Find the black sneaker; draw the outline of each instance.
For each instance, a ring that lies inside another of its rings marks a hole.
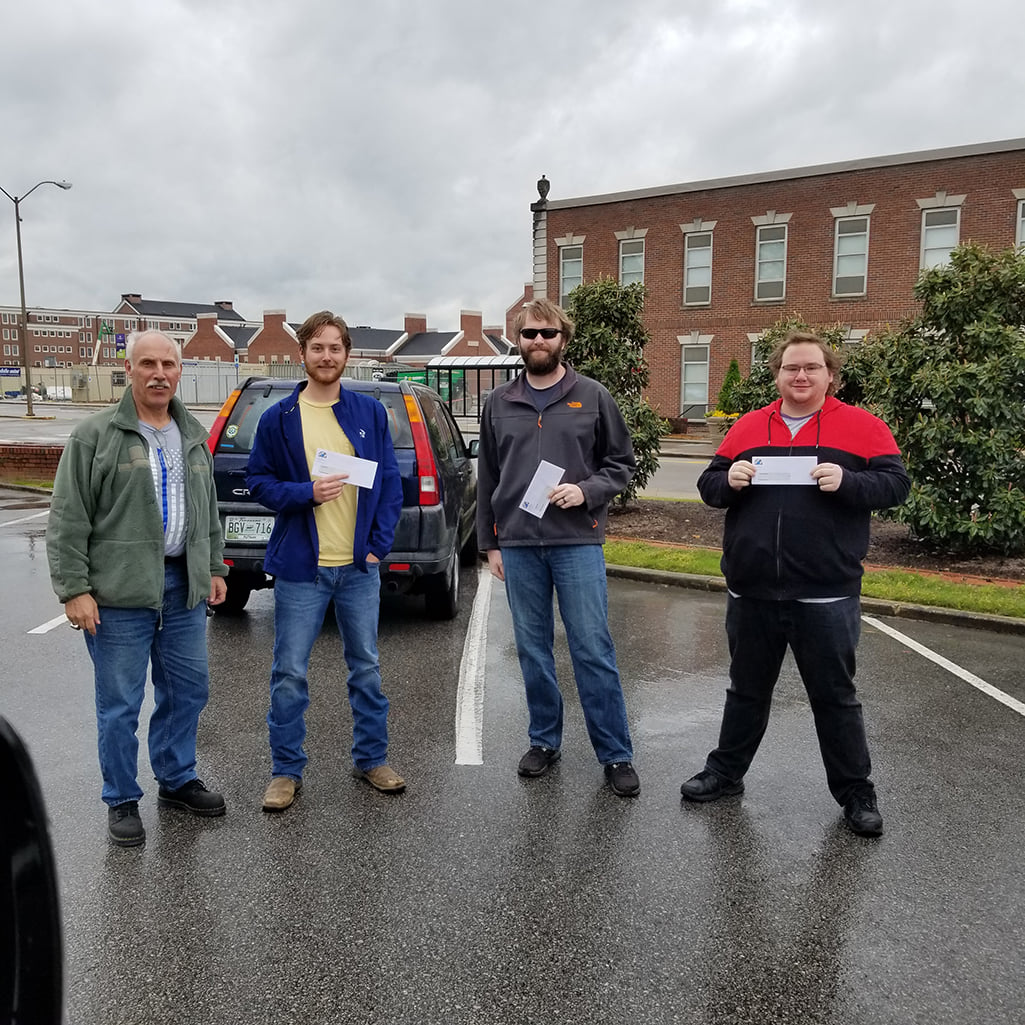
[[[201,780],[194,778],[175,790],[168,790],[162,787],[157,791],[160,805],[174,807],[189,811],[198,816],[213,817],[225,814],[226,807],[223,796],[219,793],[209,791]]]
[[[122,847],[130,847],[144,844],[146,837],[136,801],[130,801],[108,808],[108,831],[110,838],[115,845]]]
[[[880,836],[883,831],[883,823],[881,815],[878,811],[876,797],[874,791],[858,791],[850,796],[844,806],[843,811],[844,817],[848,826],[854,833],[864,836]]]
[[[728,796],[734,796],[744,792],[744,781],[731,782],[709,770],[703,770],[681,785],[681,795],[688,800],[698,802],[709,802]]]
[[[640,785],[638,774],[630,762],[619,762],[604,766],[604,774],[614,794],[623,797],[633,797],[639,795]]]
[[[551,749],[532,745],[520,760],[517,771],[520,776],[533,778],[544,775],[561,757],[561,752],[557,749]]]

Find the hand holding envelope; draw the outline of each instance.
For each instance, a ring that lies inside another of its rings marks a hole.
[[[822,491],[834,491],[839,488],[843,473],[841,466],[830,463],[818,463],[816,456],[783,456],[757,455],[751,460],[738,460],[729,467],[727,479],[730,487],[736,491],[750,485],[818,486]]]
[[[314,479],[314,500],[320,503],[335,500],[341,493],[345,483],[372,489],[376,475],[377,462],[318,448],[311,469],[311,475]]]

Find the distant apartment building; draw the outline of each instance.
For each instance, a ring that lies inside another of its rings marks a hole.
[[[736,359],[745,374],[750,368],[753,343],[762,332],[783,316],[796,312],[811,324],[842,324],[851,343],[917,312],[911,288],[923,269],[945,263],[954,247],[968,239],[998,248],[1025,244],[1025,138],[577,198],[548,200],[549,181],[538,182],[539,200],[532,205],[534,253],[533,295],[566,304],[573,287],[602,276],[646,285],[645,323],[652,339],[646,353],[651,370],[650,399],[664,416],[683,421],[702,418],[714,402],[731,359]]]
[[[27,317],[29,361],[33,367],[67,367],[85,365],[117,366],[123,363],[125,342],[130,332],[150,328],[164,331],[184,347],[197,331],[198,318],[205,315],[223,323],[226,331],[244,334],[246,322],[229,300],[207,304],[146,300],[137,293],[124,293],[113,312],[78,310],[28,308]],[[0,306],[0,365],[21,366],[20,329],[21,316],[20,307]]]
[[[271,365],[301,362],[296,333],[299,323],[288,323],[284,309],[264,311],[262,322],[247,321],[227,299],[210,304],[145,299],[137,293],[124,293],[113,312],[29,308],[28,313],[28,344],[31,366],[61,368],[85,365],[122,366],[126,339],[131,332],[144,329],[160,329],[180,343],[185,359]],[[436,356],[491,357],[510,351],[501,326],[485,326],[480,311],[462,310],[458,330],[429,329],[425,314],[406,314],[402,328],[349,327],[353,345],[350,362],[396,362],[420,367]],[[3,345],[0,365],[21,366],[19,335],[20,307],[0,306],[0,331]]]

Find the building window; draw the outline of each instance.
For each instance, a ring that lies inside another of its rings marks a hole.
[[[645,243],[643,238],[620,241],[619,262],[619,279],[622,286],[636,283],[643,284],[644,278],[644,255]]]
[[[708,409],[709,352],[712,335],[701,335],[695,331],[685,336],[678,336],[678,340],[681,344],[681,365],[680,416],[687,418],[703,418]]]
[[[1016,245],[1021,246],[1025,246],[1025,198],[1019,200],[1017,210],[1016,233]]]
[[[959,208],[923,210],[922,217],[921,269],[927,269],[948,264],[951,251],[959,244],[960,212]]]
[[[787,251],[787,223],[758,226],[756,241],[756,273],[755,300],[776,300],[785,298],[786,249]]]
[[[691,232],[684,235],[684,305],[708,305],[711,299],[712,232]]]
[[[578,245],[560,247],[559,251],[560,271],[560,305],[567,308],[569,295],[573,289],[583,283],[583,265],[582,246]]]
[[[833,295],[838,296],[854,296],[867,294],[867,268],[869,233],[869,217],[837,217],[835,224],[834,262],[833,275]]]

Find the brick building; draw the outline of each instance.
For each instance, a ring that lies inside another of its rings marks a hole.
[[[731,358],[747,373],[754,339],[781,317],[795,312],[812,324],[843,324],[852,342],[917,312],[911,289],[922,269],[944,263],[957,243],[972,240],[999,248],[1025,243],[1025,138],[579,198],[548,201],[548,180],[538,182],[539,200],[533,204],[534,270],[533,294],[565,303],[573,286],[603,276],[644,283],[649,292],[644,317],[652,339],[647,351],[651,372],[650,400],[670,419],[701,419],[714,402]]]
[[[148,328],[162,330],[184,346],[197,332],[200,316],[206,316],[209,328],[220,324],[223,337],[234,336],[234,343],[244,348],[246,321],[227,300],[206,304],[144,299],[138,293],[124,293],[113,312],[32,308],[27,309],[29,361],[33,367],[68,367],[85,365],[120,366],[123,362],[123,342],[132,331]],[[0,306],[0,366],[21,366],[19,326],[21,318],[20,307]],[[232,351],[218,349],[209,358],[235,359]]]
[[[81,365],[122,366],[124,341],[132,331],[150,328],[164,331],[182,345],[183,358],[231,363],[236,359],[253,364],[285,364],[299,362],[296,332],[299,325],[287,323],[285,310],[265,310],[262,323],[247,321],[228,300],[207,304],[145,299],[137,293],[124,293],[113,313],[33,308],[28,310],[30,361],[34,367],[68,368]],[[353,361],[399,362],[422,367],[436,355],[481,356],[505,355],[509,348],[501,326],[484,326],[481,312],[462,310],[459,330],[443,331],[428,329],[426,315],[406,314],[402,328],[351,327]],[[0,306],[0,365],[21,366],[19,337],[20,307]]]

